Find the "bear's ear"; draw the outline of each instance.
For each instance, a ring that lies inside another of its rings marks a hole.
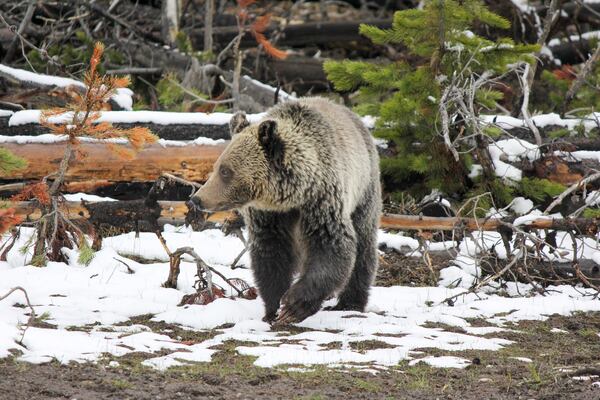
[[[258,127],[258,139],[265,152],[267,159],[276,167],[281,167],[283,163],[285,146],[277,132],[277,123],[273,120],[265,120],[260,123]]]
[[[231,138],[236,134],[240,132],[249,125],[249,123],[244,112],[238,110],[231,118],[229,123],[230,133]]]

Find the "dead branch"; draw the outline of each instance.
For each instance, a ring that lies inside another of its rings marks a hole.
[[[567,107],[573,99],[587,78],[589,74],[593,69],[596,63],[600,57],[600,43],[596,48],[594,52],[588,59],[585,63],[581,71],[571,85],[565,96],[565,100],[562,105],[562,109],[563,113],[566,111]]]
[[[23,19],[20,24],[4,56],[3,63],[7,63],[12,60],[17,48],[20,38],[30,23],[32,17],[35,10],[37,1],[35,0],[30,0]]]
[[[162,43],[161,39],[150,33],[145,32],[138,28],[130,24],[119,17],[112,14],[101,6],[93,2],[83,2],[83,5],[92,11],[96,12],[106,18],[112,21],[130,31],[140,37],[155,43]]]
[[[30,310],[30,315],[26,326],[18,343],[23,346],[23,341],[25,334],[27,330],[32,324],[35,319],[36,315],[35,311],[30,301],[27,291],[22,287],[18,286],[12,288],[6,293],[0,297],[0,301],[5,299],[13,293],[17,291],[21,291],[24,295],[26,300],[27,305]]]
[[[562,193],[545,209],[544,214],[546,215],[562,202],[567,196],[582,187],[589,183],[594,181],[600,178],[600,172],[589,176],[576,183],[572,185],[568,188]]]
[[[212,34],[213,26],[213,17],[215,5],[213,0],[205,0],[205,8],[204,31],[204,45],[203,49],[205,53],[212,53],[213,49],[213,32]]]

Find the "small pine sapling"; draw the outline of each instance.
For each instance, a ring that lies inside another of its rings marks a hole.
[[[57,172],[48,178],[53,179],[50,185],[45,180],[27,187],[15,198],[21,200],[36,200],[43,213],[37,223],[37,233],[32,264],[39,266],[45,265],[47,260],[64,261],[64,257],[61,251],[62,247],[73,248],[76,244],[81,251],[80,261],[88,263],[94,255],[82,229],[70,221],[61,209],[63,201],[60,191],[65,179],[70,162],[77,154],[77,146],[83,137],[104,141],[111,150],[122,157],[131,158],[146,145],[156,141],[157,137],[144,127],[135,127],[128,129],[117,128],[106,122],[98,122],[101,110],[118,88],[123,88],[130,84],[129,77],[104,76],[97,71],[105,48],[101,43],[96,43],[84,79],[86,89],[84,93],[76,95],[74,101],[65,107],[52,109],[44,111],[40,119],[41,124],[49,129],[52,134],[66,136],[65,150]],[[119,145],[107,141],[107,139],[125,138],[130,146]]]
[[[337,90],[348,92],[358,90],[357,113],[378,116],[374,134],[379,137],[391,141],[396,155],[382,159],[381,166],[384,183],[388,191],[406,190],[413,195],[423,196],[435,188],[449,194],[465,194],[474,186],[482,186],[487,191],[503,191],[504,184],[483,179],[474,182],[468,175],[474,162],[473,150],[480,146],[483,157],[488,152],[484,140],[477,141],[493,131],[484,130],[479,121],[479,111],[494,109],[503,94],[492,86],[495,78],[507,72],[510,64],[530,60],[536,46],[515,44],[511,39],[490,40],[471,32],[475,25],[506,29],[511,25],[506,19],[489,11],[481,0],[425,0],[423,9],[413,9],[395,12],[391,29],[383,29],[363,24],[359,31],[377,45],[403,44],[417,59],[416,65],[401,61],[385,63],[373,63],[354,61],[329,61],[324,64],[325,71]],[[493,194],[495,199],[507,199],[506,193]],[[487,178],[495,179],[492,171]]]

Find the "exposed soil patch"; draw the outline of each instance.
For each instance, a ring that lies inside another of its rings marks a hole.
[[[453,257],[449,252],[437,252],[429,254],[429,258],[423,257],[408,256],[393,250],[387,250],[380,259],[380,264],[376,278],[375,285],[380,286],[394,286],[398,285],[407,286],[427,286],[436,285],[439,280],[439,271],[448,266]]]
[[[11,358],[0,360],[0,399],[174,399],[263,399],[466,399],[577,399],[588,400],[600,398],[600,387],[592,385],[593,380],[577,380],[572,377],[594,375],[600,371],[600,336],[600,313],[580,313],[570,317],[552,316],[545,322],[524,321],[511,327],[512,331],[493,333],[494,337],[503,337],[516,343],[498,351],[477,351],[449,352],[436,349],[419,349],[426,355],[453,355],[473,361],[466,369],[437,369],[421,363],[411,366],[406,362],[396,367],[374,374],[357,370],[337,370],[320,367],[302,368],[308,372],[287,371],[286,368],[266,369],[254,366],[252,357],[240,356],[234,348],[249,343],[227,342],[219,346],[220,351],[214,355],[212,362],[172,368],[164,372],[158,372],[141,365],[141,361],[157,354],[131,353],[121,358],[107,357],[96,363],[61,365],[57,363],[38,365],[19,362]],[[385,344],[377,341],[352,344],[353,349],[386,348]],[[149,325],[157,332],[161,331],[161,325],[150,323],[146,315],[131,321]],[[167,333],[171,330],[181,336],[174,326],[166,325],[162,327]],[[202,332],[205,338],[218,332]]]

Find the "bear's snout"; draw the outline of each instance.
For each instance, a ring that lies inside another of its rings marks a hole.
[[[198,197],[194,195],[188,202],[188,208],[194,208],[201,209],[203,208],[201,199]]]

